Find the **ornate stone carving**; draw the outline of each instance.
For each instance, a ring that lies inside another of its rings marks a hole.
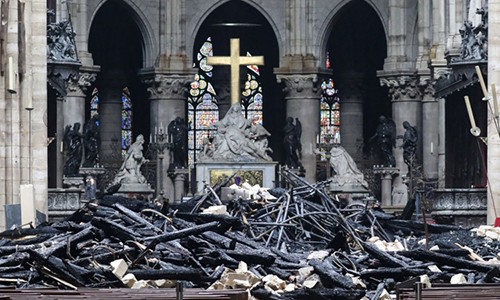
[[[47,26],[47,59],[51,61],[78,61],[74,37],[76,35],[73,30],[72,25],[70,21],[66,20],[59,23],[52,23]]]
[[[147,90],[149,93],[151,98],[159,98],[175,94],[181,97],[187,97],[188,88],[187,87],[191,80],[190,76],[166,75],[156,75],[153,77],[146,78],[142,81],[148,86]]]
[[[203,148],[200,154],[200,161],[204,162],[208,161],[241,162],[270,161],[272,160],[268,153],[273,151],[268,146],[267,137],[271,135],[264,127],[258,124],[252,124],[251,120],[247,120],[242,114],[241,107],[239,103],[232,106],[223,119],[216,123],[217,130],[211,141],[205,138]]]
[[[73,212],[80,207],[80,192],[48,192],[48,209],[49,213],[56,211],[69,211]]]
[[[487,6],[476,10],[476,14],[481,15],[481,23],[476,26],[469,20],[465,20],[463,25],[459,30],[462,40],[460,47],[460,56],[452,58],[452,62],[471,60],[487,60],[488,56],[487,46],[488,42],[488,9]]]
[[[277,82],[286,84],[283,90],[286,95],[297,93],[311,93],[315,94],[318,93],[319,77],[315,74],[308,74],[304,75],[277,75]]]
[[[98,74],[92,73],[81,73],[77,74],[70,74],[70,75],[67,82],[67,90],[68,94],[70,94],[78,96],[85,96],[85,94],[87,90],[92,84],[96,79],[97,75]]]
[[[393,101],[398,101],[412,99],[417,99],[422,96],[422,92],[421,92],[416,79],[412,77],[406,76],[401,76],[396,78],[381,78],[380,82],[382,86],[387,86],[389,89],[389,94]]]
[[[435,86],[434,88],[435,81],[432,80],[428,78],[422,79],[421,77],[419,84],[420,89],[423,96],[429,96],[434,97],[435,91]]]

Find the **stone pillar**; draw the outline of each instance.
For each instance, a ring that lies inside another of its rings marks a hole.
[[[182,117],[186,122],[186,116],[187,84],[194,79],[191,75],[175,75],[171,74],[143,73],[144,79],[144,83],[148,86],[148,90],[150,97],[150,132],[154,133],[155,127],[158,128],[162,125],[164,129],[177,117]],[[175,199],[174,184],[171,179],[167,176],[167,171],[171,160],[171,156],[168,150],[165,150],[165,155],[163,161],[163,173],[157,176],[157,186],[159,186],[159,181],[161,177],[163,181],[164,196],[171,201]]]
[[[176,169],[173,174],[174,186],[175,191],[173,201],[170,202],[178,203],[182,202],[182,198],[185,194],[185,183],[188,177],[188,169]]]
[[[101,74],[103,82],[108,83],[99,90],[100,107],[99,109],[101,137],[100,159],[104,167],[120,167],[120,162],[122,161],[121,148],[121,119],[122,101],[121,99],[124,80],[120,77],[123,75],[115,71],[108,71]]]
[[[424,93],[422,103],[422,130],[419,134],[419,137],[422,141],[422,155],[423,171],[425,179],[436,180],[438,177],[439,131],[439,103],[434,97],[434,89],[432,83],[428,82],[424,87]]]
[[[438,101],[438,117],[439,121],[438,140],[438,188],[445,188],[446,154],[446,142],[445,144],[446,136],[446,118],[445,99],[441,97]]]
[[[392,100],[392,117],[396,125],[396,135],[400,136],[404,135],[404,129],[402,125],[403,121],[407,121],[413,126],[417,128],[417,132],[422,132],[421,118],[421,93],[417,83],[416,79],[406,76],[399,76],[397,77],[385,77],[381,78],[381,84],[389,86],[389,94]],[[399,175],[394,179],[393,196],[393,205],[398,206],[402,206],[406,205],[407,199],[407,187],[403,184],[402,175],[408,174],[408,168],[403,159],[403,149],[397,145],[401,145],[401,140],[397,140],[396,145],[393,151],[396,162],[396,167],[400,170]]]
[[[302,152],[302,157],[301,162],[306,172],[305,177],[308,182],[316,182],[316,154],[313,152],[316,147],[316,136],[319,132],[320,100],[320,92],[317,87],[319,79],[317,74],[290,75],[278,74],[277,76],[278,82],[284,82],[286,87],[285,89],[286,113],[287,117],[298,118],[302,124],[302,134],[301,138]]]
[[[362,73],[351,72],[347,74],[343,74],[336,79],[336,86],[339,90],[340,100],[340,120],[341,144],[351,156],[355,158],[359,156],[359,150],[361,149],[363,142],[363,88],[364,90]]]
[[[79,75],[73,76],[69,78],[67,89],[67,94],[64,100],[63,109],[64,126],[68,125],[72,125],[77,122],[80,123],[82,129],[85,122],[85,110],[86,94],[87,90],[96,79],[96,73],[88,73],[80,72]]]
[[[396,125],[396,133],[398,137],[404,135],[404,129],[402,125],[403,121],[408,121],[413,126],[417,128],[417,132],[422,132],[421,117],[421,93],[416,80],[406,76],[401,76],[397,77],[381,78],[381,84],[389,87],[389,96],[391,97],[392,107],[392,118]],[[400,170],[402,174],[406,174],[408,170],[406,165],[403,160],[403,150],[397,146],[393,151],[396,161],[396,165]],[[401,145],[401,140],[398,140],[396,144]]]
[[[488,191],[487,220],[488,224],[493,224],[496,218],[500,216],[500,185],[497,179],[500,178],[500,138],[492,118],[491,110],[488,114],[488,150],[487,154],[488,176],[488,183],[489,193]],[[500,84],[500,0],[489,0],[488,3],[489,14],[488,43],[488,82],[490,85],[490,95],[491,93],[491,84],[495,84],[497,88],[497,95],[500,95],[498,88]]]

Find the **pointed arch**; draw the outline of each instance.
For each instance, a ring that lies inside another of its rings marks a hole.
[[[142,39],[141,47],[143,56],[142,66],[144,67],[153,66],[155,61],[159,54],[158,43],[153,27],[149,20],[152,18],[146,13],[146,7],[142,1],[124,0],[117,1],[115,0],[101,0],[93,7],[88,7],[92,12],[89,17],[88,24],[93,24],[95,17],[105,3],[114,2],[124,7],[129,12],[132,19],[140,31]],[[88,41],[90,38],[92,26],[87,26],[88,29],[86,33]]]

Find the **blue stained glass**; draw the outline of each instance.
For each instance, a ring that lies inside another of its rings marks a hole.
[[[122,152],[126,152],[129,148],[131,144],[132,140],[132,121],[133,117],[132,108],[132,102],[129,96],[128,88],[124,88],[122,94],[122,108],[121,117],[122,133],[121,131],[122,137]]]
[[[123,94],[122,97],[122,108],[126,110],[131,109],[132,107],[132,105],[130,99],[127,95]]]
[[[338,90],[334,88],[334,83],[332,79],[325,81],[321,84],[322,92],[320,104],[320,139],[321,143],[325,142],[325,135],[330,135],[335,137],[334,140],[336,143],[340,142],[340,99],[338,95]]]

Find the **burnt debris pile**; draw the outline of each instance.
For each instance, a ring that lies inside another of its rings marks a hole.
[[[257,191],[249,199],[237,198],[221,202],[219,187],[212,188],[207,193],[175,206],[161,208],[152,203],[141,200],[109,196],[87,204],[64,221],[43,224],[35,228],[18,228],[0,233],[0,285],[22,288],[50,288],[73,289],[79,288],[172,287],[179,281],[185,286],[215,289],[247,288],[256,299],[382,299],[384,295],[411,281],[423,281],[431,284],[448,282],[483,284],[500,282],[500,272],[496,266],[500,243],[491,228],[481,228],[475,232],[448,225],[425,224],[421,222],[401,220],[385,213],[370,201],[355,205],[346,205],[325,192],[326,182],[310,184],[298,178],[290,178],[292,188]]]

